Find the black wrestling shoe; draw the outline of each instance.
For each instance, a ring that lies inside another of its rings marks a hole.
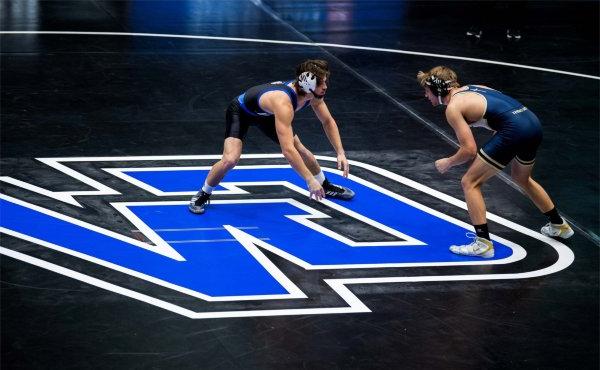
[[[206,193],[201,189],[197,194],[192,197],[190,201],[189,208],[190,212],[197,214],[201,214],[205,212],[205,207],[210,204],[210,199],[211,194]]]
[[[326,197],[330,197],[339,199],[348,200],[353,198],[355,194],[353,191],[348,188],[338,185],[330,183],[326,178],[322,185],[326,195]]]

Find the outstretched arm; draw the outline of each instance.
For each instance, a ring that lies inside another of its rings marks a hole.
[[[289,100],[282,99],[273,105],[273,112],[275,116],[275,126],[283,155],[288,161],[292,167],[307,183],[311,199],[314,195],[315,200],[320,200],[325,196],[324,191],[321,185],[314,177],[303,161],[294,144],[292,125],[293,116],[294,116],[293,108]]]
[[[464,118],[458,106],[451,105],[446,108],[446,117],[448,122],[454,130],[460,146],[457,152],[452,156],[448,158],[443,158],[436,161],[435,165],[440,173],[444,173],[450,168],[464,163],[474,158],[477,152],[477,146],[470,127]]]
[[[338,127],[323,99],[312,99],[311,105],[317,117],[323,125],[323,128],[330,142],[337,154],[337,166],[339,170],[343,170],[343,176],[347,178],[349,171],[349,165],[345,155]]]

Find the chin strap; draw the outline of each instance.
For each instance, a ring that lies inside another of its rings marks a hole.
[[[316,94],[314,90],[310,89],[310,91],[313,95],[315,98],[319,99],[323,99],[325,95],[323,94],[324,95],[320,95]]]

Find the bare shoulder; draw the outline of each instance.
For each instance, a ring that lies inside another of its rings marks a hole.
[[[455,105],[456,109],[460,109],[461,111],[465,111],[483,104],[485,104],[485,98],[480,94],[475,91],[464,90],[464,93],[458,93],[453,96],[449,105]],[[473,85],[476,86],[481,86],[479,85]]]
[[[451,119],[458,120],[462,118],[469,122],[474,122],[481,118],[484,114],[486,109],[486,98],[481,94],[475,91],[466,91],[465,93],[453,95],[446,112],[446,116],[449,121]]]
[[[267,109],[272,112],[279,110],[288,108],[293,109],[291,101],[289,97],[285,92],[278,90],[274,90],[265,93],[259,98],[259,103],[262,107]]]
[[[265,93],[261,96],[261,100],[265,99],[265,102],[270,102],[278,104],[284,104],[289,103],[291,104],[290,98],[287,93],[281,90],[273,90]]]
[[[461,115],[462,115],[462,111],[464,108],[464,101],[463,103],[464,97],[462,96],[455,96],[457,97],[453,97],[452,101],[447,105],[445,112],[446,117],[450,118],[460,114]]]

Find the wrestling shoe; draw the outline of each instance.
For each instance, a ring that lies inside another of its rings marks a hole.
[[[330,183],[326,178],[322,185],[325,192],[326,197],[330,197],[344,200],[348,200],[353,198],[356,193],[348,188],[338,185]]]
[[[470,37],[474,37],[478,39],[480,39],[482,35],[482,30],[473,26],[469,28],[470,29],[466,32],[466,36]]]
[[[554,224],[549,222],[541,228],[541,233],[546,236],[551,237],[558,237],[564,239],[570,238],[574,233],[573,229],[572,229],[565,220],[562,224]]]
[[[211,194],[206,193],[201,189],[197,194],[192,197],[189,204],[189,208],[190,212],[197,214],[201,214],[205,212],[205,207],[210,204],[210,199],[209,199]]]
[[[506,37],[508,40],[512,40],[513,39],[517,41],[521,39],[521,35],[520,30],[514,29],[507,29],[506,36]]]
[[[461,255],[469,256],[473,256],[485,258],[490,258],[494,257],[494,249],[493,244],[490,240],[480,237],[479,237],[472,233],[467,233],[467,237],[474,239],[470,244],[462,245],[454,245],[450,246],[449,250],[453,253]]]

